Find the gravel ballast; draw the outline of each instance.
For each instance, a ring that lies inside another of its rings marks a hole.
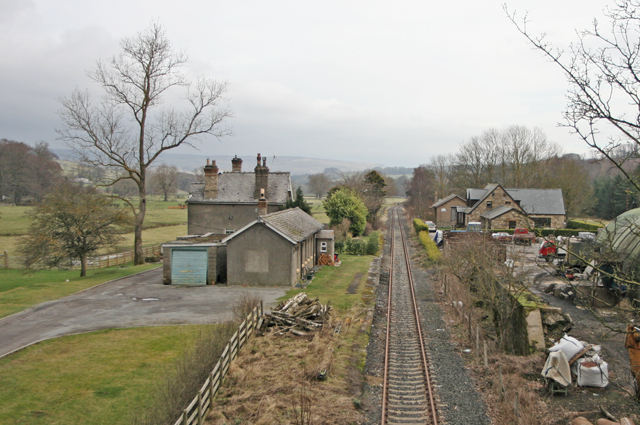
[[[435,271],[422,268],[416,261],[415,248],[409,242],[409,249],[418,305],[420,312],[426,348],[429,354],[432,379],[439,402],[439,414],[441,422],[449,424],[490,424],[484,403],[465,367],[464,363],[455,347],[450,341],[450,335],[443,318],[442,311],[436,302],[432,288]],[[363,402],[367,424],[381,424],[381,404],[386,328],[386,313],[388,292],[389,238],[386,238],[381,266],[380,281],[377,290],[377,295],[365,367],[365,384]],[[412,234],[404,219],[403,224],[407,237]]]

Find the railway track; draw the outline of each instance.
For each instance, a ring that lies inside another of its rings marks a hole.
[[[423,340],[413,286],[413,281],[403,227],[400,221],[399,208],[394,208],[391,213],[391,222],[389,233],[391,240],[387,326],[382,405],[382,423],[387,425],[398,424],[438,424],[438,416],[435,404],[435,398],[429,374],[428,361]]]

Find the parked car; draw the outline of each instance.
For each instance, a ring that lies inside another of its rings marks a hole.
[[[507,243],[511,242],[512,238],[512,236],[507,232],[497,232],[492,234],[492,238],[497,241],[503,243]]]
[[[530,245],[535,241],[535,235],[529,232],[529,230],[525,228],[514,228],[513,240],[515,244]]]
[[[432,233],[436,232],[437,231],[437,227],[435,223],[432,221],[424,221],[424,222],[428,227],[429,225],[429,232]]]

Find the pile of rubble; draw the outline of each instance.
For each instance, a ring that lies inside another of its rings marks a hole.
[[[262,327],[275,331],[277,335],[291,334],[299,336],[305,336],[314,331],[321,329],[328,318],[331,308],[328,304],[322,305],[317,298],[311,299],[303,292],[286,301],[281,303],[274,309],[264,315],[264,319]]]

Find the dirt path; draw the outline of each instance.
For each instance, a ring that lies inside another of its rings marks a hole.
[[[263,299],[266,306],[271,305],[279,297],[284,295],[287,288],[274,287],[260,288],[231,287],[220,285],[189,287],[162,284],[162,267],[128,277],[112,281],[61,299],[40,304],[28,310],[0,320],[0,357],[40,341],[66,335],[111,328],[163,325],[194,324],[214,323],[231,319],[230,306],[246,291],[259,294]]]

